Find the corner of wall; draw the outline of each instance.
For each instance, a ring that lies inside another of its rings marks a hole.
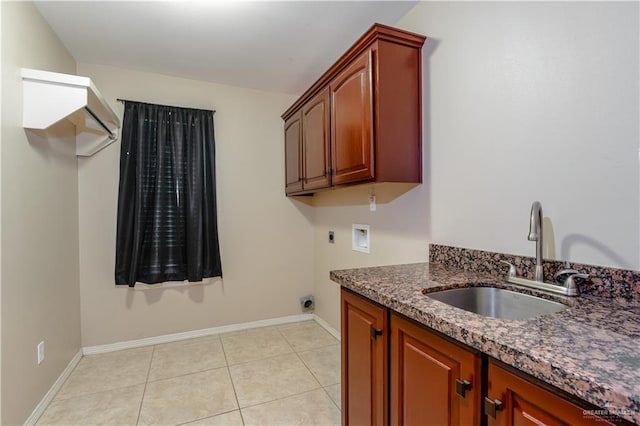
[[[2,116],[0,163],[0,305],[0,344],[2,348],[0,387],[1,424],[22,424],[48,391],[80,348],[80,310],[79,306],[77,160],[75,154],[75,127],[67,122],[61,122],[42,132],[22,129],[22,81],[19,70],[24,67],[72,74],[76,73],[76,62],[31,2],[1,2]],[[41,365],[36,364],[36,347],[39,341],[46,341],[46,358]]]

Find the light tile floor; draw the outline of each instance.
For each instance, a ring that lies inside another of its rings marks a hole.
[[[304,321],[284,325],[260,328],[84,357],[70,376],[38,422],[39,425],[182,425],[340,425],[340,347],[338,341],[314,321]]]

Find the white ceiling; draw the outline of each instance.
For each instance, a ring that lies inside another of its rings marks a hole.
[[[56,2],[38,1],[36,6],[71,53],[78,62],[109,65],[243,87],[296,94],[301,94],[363,33],[375,22],[392,25],[415,5],[417,1],[275,1],[202,0],[194,1],[141,2],[83,1]]]

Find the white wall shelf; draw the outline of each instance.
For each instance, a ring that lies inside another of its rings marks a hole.
[[[120,124],[120,120],[101,95],[89,78],[80,76],[23,68],[22,72],[23,86],[23,127],[31,129],[45,129],[65,118],[73,122],[76,126],[76,156],[91,156],[107,146],[117,140]]]

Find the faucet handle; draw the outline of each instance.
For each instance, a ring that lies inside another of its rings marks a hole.
[[[590,277],[590,275],[581,273],[574,273],[576,274],[569,275],[564,283],[565,287],[567,290],[567,296],[577,296],[579,293],[577,285],[574,279],[579,278],[587,281]]]
[[[500,260],[500,262],[509,266],[508,275],[510,277],[516,277],[517,274],[515,265],[510,262],[504,260]]]
[[[580,273],[580,272],[574,269],[570,268],[566,268],[559,271],[554,275],[554,279],[556,283],[563,284],[566,282],[569,277]]]

